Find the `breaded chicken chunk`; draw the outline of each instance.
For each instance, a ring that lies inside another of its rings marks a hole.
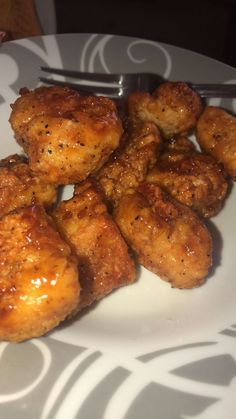
[[[117,110],[114,102],[109,99],[102,97],[81,97],[78,105],[75,111],[59,116],[53,116],[46,114],[40,116],[36,116],[28,123],[25,135],[30,167],[33,172],[49,183],[62,184],[78,183],[97,171],[107,160],[112,152],[118,147],[123,130],[122,123],[118,116]]]
[[[47,216],[42,206],[31,206],[15,210],[3,216],[0,220],[0,340],[13,341],[18,342],[43,335],[54,328],[72,312],[78,304],[79,300],[80,289],[76,257],[72,255],[70,248],[62,239],[55,229],[51,219]]]
[[[165,141],[164,149],[157,162],[154,168],[150,170],[146,178],[147,181],[158,185],[181,203],[186,205],[197,211],[199,215],[208,218],[217,214],[222,207],[228,188],[228,183],[222,166],[217,163],[211,156],[200,152],[195,149],[193,144],[187,137],[179,137],[169,142]]]
[[[159,128],[165,138],[170,138],[178,134],[187,134],[194,128],[202,110],[202,104],[199,95],[189,87],[186,83],[178,82],[164,82],[151,94],[144,92],[135,92],[128,97],[128,113],[133,117],[131,118],[155,123]]]
[[[53,211],[52,215],[61,233],[70,245],[78,257],[79,265],[81,292],[80,302],[78,311],[87,306],[100,299],[109,293],[114,289],[131,283],[135,280],[136,274],[134,263],[128,252],[128,248],[117,227],[108,213],[106,207],[102,201],[99,193],[90,181],[87,181],[76,187],[74,197],[69,200],[61,202],[57,209]]]
[[[197,124],[197,128],[196,133],[198,142],[203,150],[212,155],[218,162],[223,164],[225,170],[232,179],[236,182],[236,117],[230,114],[230,113],[219,107],[207,106],[201,116]]]
[[[107,201],[113,206],[115,206],[123,194],[127,192],[128,190],[137,188],[140,183],[144,181],[148,170],[152,168],[156,162],[162,142],[159,130],[153,123],[145,123],[141,122],[126,132],[121,145],[113,154],[105,165],[101,168],[96,177],[104,194]]]
[[[153,272],[163,279],[171,283],[172,287],[183,288],[192,288],[201,285],[204,281],[212,262],[212,239],[206,227],[194,212],[189,208],[179,203],[164,192],[158,186],[144,182],[135,193],[129,194],[123,196],[114,211],[114,218],[123,235],[135,253],[139,263],[149,270]]]
[[[46,208],[50,207],[57,201],[57,186],[46,183],[48,182],[43,182],[39,177],[33,174],[29,167],[28,162],[26,157],[18,155],[12,155],[0,161],[0,217],[10,211],[19,207],[26,206],[36,203],[42,204]]]
[[[20,90],[20,96],[11,106],[12,110],[9,121],[14,132],[17,140],[23,147],[26,152],[27,150],[27,146],[25,136],[25,131],[26,133],[28,123],[36,116],[47,115],[60,116],[77,108],[80,97],[79,93],[66,87],[60,87],[54,86],[50,87],[42,86],[31,91],[25,87]]]

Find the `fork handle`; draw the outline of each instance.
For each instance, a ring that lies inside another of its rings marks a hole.
[[[236,84],[194,84],[190,83],[190,85],[193,89],[197,91],[200,96],[208,98],[214,97],[217,98],[236,98]]]

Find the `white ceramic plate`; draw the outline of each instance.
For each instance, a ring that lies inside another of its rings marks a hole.
[[[234,244],[236,235],[235,213],[236,197],[235,188],[233,187],[222,212],[209,223],[214,241],[214,268],[205,285],[195,290],[176,290],[143,268],[138,283],[116,291],[71,323],[66,323],[45,337],[20,344],[0,343],[0,409],[2,418],[33,419],[71,418],[90,419],[180,419],[184,418],[207,419],[235,419],[236,369],[236,261]],[[0,130],[1,158],[19,151],[8,122],[11,104],[16,98],[21,87],[35,88],[39,83],[40,69],[42,65],[90,71],[117,72],[122,71],[154,71],[172,80],[187,80],[195,82],[236,82],[236,70],[209,58],[176,47],[145,40],[108,35],[82,34],[51,35],[6,43],[0,49]],[[214,99],[209,102],[236,111],[236,100],[226,100]]]

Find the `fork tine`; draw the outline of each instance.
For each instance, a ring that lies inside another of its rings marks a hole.
[[[48,78],[41,77],[39,80],[47,84],[61,86],[66,86],[83,93],[89,95],[93,95],[106,96],[112,98],[119,98],[124,96],[124,91],[125,90],[120,87],[97,86],[95,85],[90,86],[76,83],[72,83],[63,81],[56,80]]]
[[[114,74],[85,72],[81,72],[79,71],[62,69],[46,67],[41,67],[41,70],[48,73],[66,76],[83,80],[93,81],[99,83],[105,83],[122,84],[123,82],[123,78],[122,74]]]

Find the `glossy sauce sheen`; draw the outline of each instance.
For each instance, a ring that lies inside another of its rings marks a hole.
[[[65,318],[78,305],[80,289],[78,278],[77,261],[68,246],[62,239],[42,207],[38,206],[32,206],[20,209],[6,215],[0,221],[0,313],[1,317],[0,330],[0,340],[6,340],[19,341],[44,334]]]
[[[137,257],[139,263],[169,282],[173,287],[182,288],[192,288],[201,285],[204,281],[212,262],[212,239],[207,229],[198,216],[189,208],[179,203],[166,194],[156,185],[149,183],[144,183],[139,186],[138,191],[123,196],[114,212],[114,217],[123,235],[134,251]]]
[[[78,257],[79,265],[81,289],[81,294],[79,310],[102,298],[113,290],[122,286],[130,284],[136,279],[136,271],[134,263],[128,252],[128,248],[117,227],[107,210],[98,191],[95,187],[92,181],[86,180],[85,182],[77,186],[73,197],[69,200],[61,202],[53,214],[57,226]]]
[[[42,87],[31,91],[26,91],[12,106],[12,112],[10,116],[10,122],[18,141],[23,147],[29,158],[30,169],[45,182],[55,184],[64,184],[77,183],[84,180],[92,173],[96,172],[107,160],[111,154],[118,146],[123,130],[114,102],[104,97],[83,97],[68,88],[53,87],[49,88]]]

